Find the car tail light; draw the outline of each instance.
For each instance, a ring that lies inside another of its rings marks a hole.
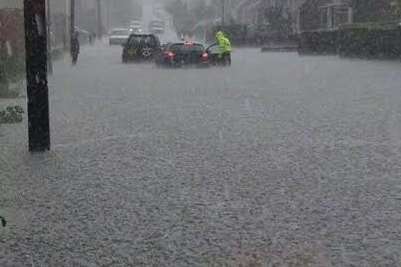
[[[170,51],[166,51],[168,52],[165,52],[165,56],[169,58],[174,58],[175,56],[176,55],[172,52]]]

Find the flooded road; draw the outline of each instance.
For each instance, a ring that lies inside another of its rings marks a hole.
[[[26,152],[26,125],[0,126],[2,185],[0,191],[1,214],[8,218],[9,226],[1,230],[0,266],[225,266],[265,266],[295,262],[301,267],[309,263],[315,266],[399,266],[401,255],[401,148],[400,63],[396,62],[347,60],[331,57],[300,57],[295,53],[261,53],[255,49],[236,49],[233,55],[233,64],[230,68],[188,69],[161,69],[149,64],[121,64],[121,47],[100,46],[83,48],[79,63],[74,69],[65,61],[56,62],[54,76],[50,78],[52,152],[31,155]]]

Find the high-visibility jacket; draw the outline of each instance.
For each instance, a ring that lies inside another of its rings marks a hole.
[[[224,36],[223,32],[220,31],[216,33],[216,39],[220,49],[220,53],[222,54],[225,53],[231,53],[232,49],[230,40],[225,36]]]

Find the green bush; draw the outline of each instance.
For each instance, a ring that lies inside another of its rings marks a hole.
[[[375,58],[396,59],[401,58],[401,27],[394,23],[388,22],[386,23],[362,23],[349,25],[345,25],[334,31],[318,31],[304,32],[299,35],[299,42],[300,52],[305,53],[330,54],[338,54],[345,57]]]
[[[0,124],[9,123],[17,123],[22,122],[23,118],[24,111],[22,107],[20,106],[8,106],[5,110],[1,110],[0,113]]]
[[[401,57],[401,28],[389,25],[369,24],[362,25],[358,24],[340,29],[339,34],[339,38],[338,51],[341,56],[352,57],[375,58],[381,58],[396,59]]]
[[[313,31],[309,32],[304,32],[300,34],[298,38],[299,44],[299,52],[303,54],[336,54],[338,45],[338,31]]]

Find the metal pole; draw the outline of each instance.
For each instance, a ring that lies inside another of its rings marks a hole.
[[[97,36],[100,41],[102,37],[102,21],[101,14],[102,16],[101,5],[101,1],[99,0],[97,0]]]
[[[46,0],[47,14],[47,48],[48,56],[47,60],[48,64],[48,71],[50,75],[53,74],[52,52],[51,33],[51,13],[50,0]]]
[[[45,0],[24,0],[24,13],[25,35],[26,57],[27,98],[28,102],[28,120],[29,150],[32,152],[42,152],[50,149],[49,105],[47,75],[47,42],[46,19],[46,4]]]
[[[110,19],[110,1],[107,1],[107,9],[106,13],[107,19],[106,17],[107,21],[107,31],[110,31],[111,26]]]
[[[225,0],[222,0],[222,26],[226,25],[225,24]]]
[[[74,52],[73,49],[73,38],[75,30],[75,0],[70,0],[70,54],[72,58]]]
[[[69,20],[70,14],[69,16],[70,8],[70,4],[69,0],[65,0],[65,14],[64,21],[65,25],[64,26],[63,39],[63,43],[64,51],[67,52],[69,48],[68,35],[69,37],[70,29],[69,31],[70,25]]]

